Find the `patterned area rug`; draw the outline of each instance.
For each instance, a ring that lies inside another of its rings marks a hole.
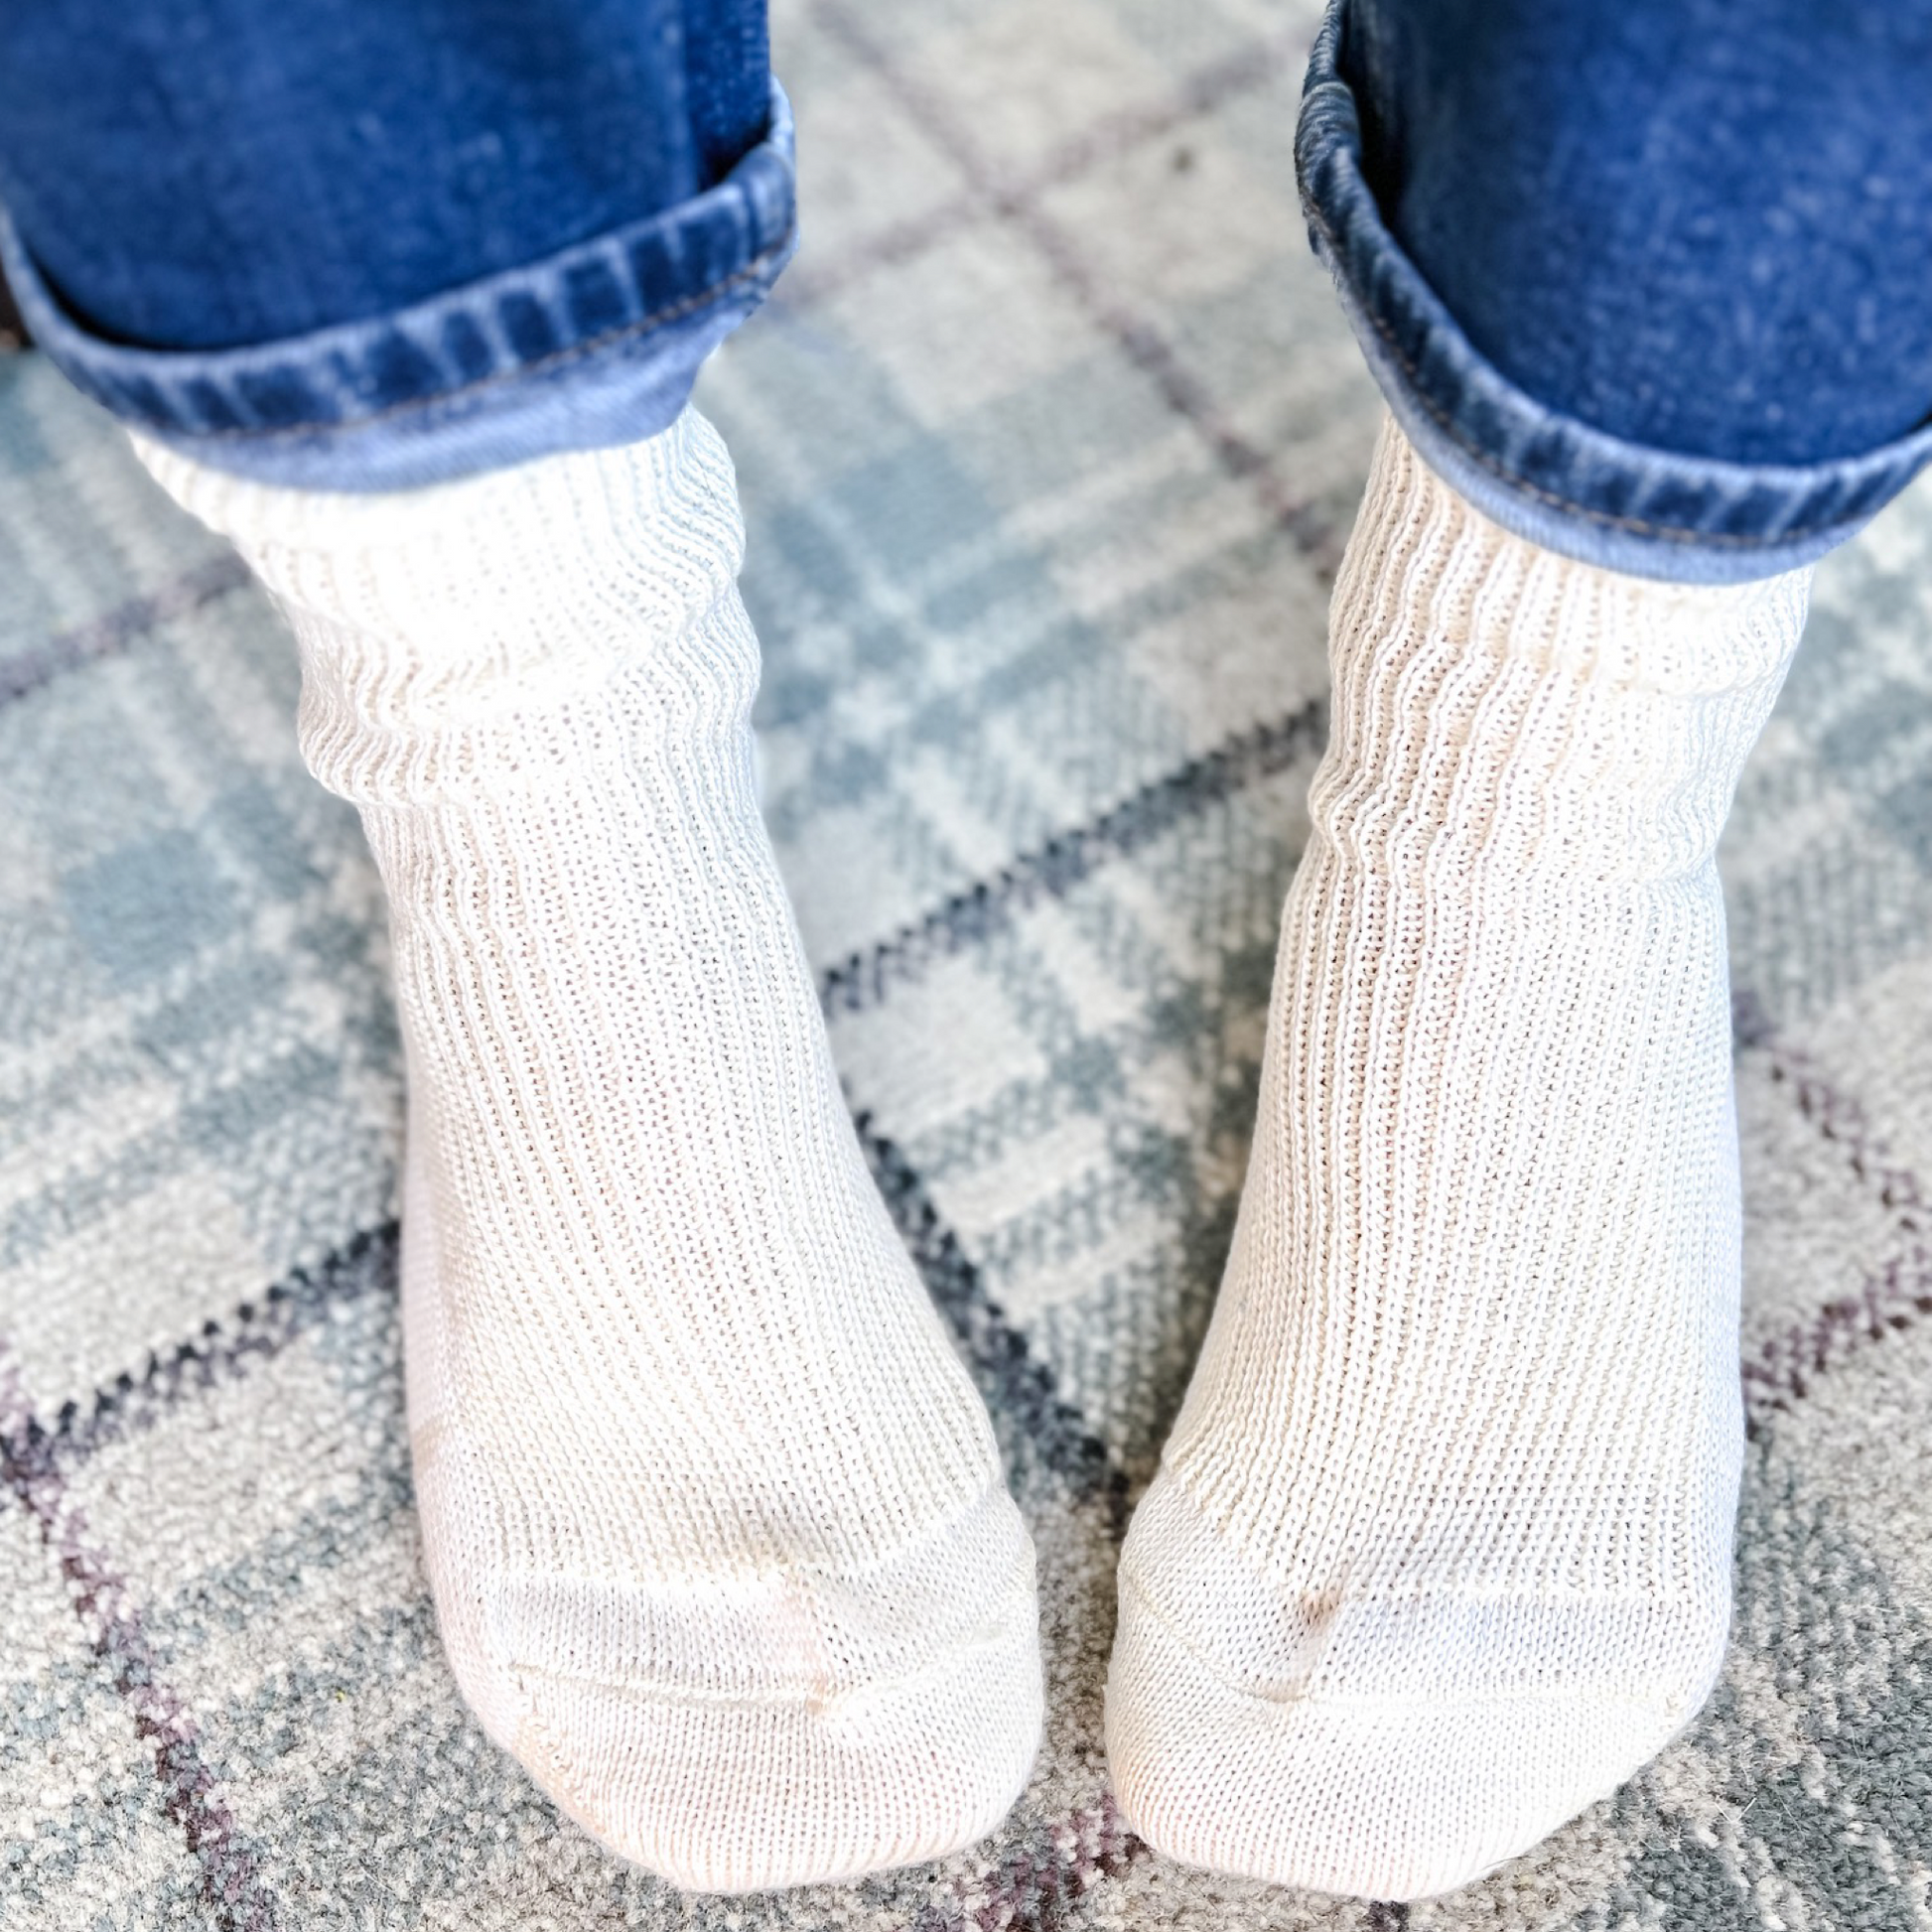
[[[31,354],[0,360],[0,1917],[6,1932],[172,1928],[867,1928],[1687,1927],[1926,1928],[1932,1908],[1932,495],[1913,493],[1821,572],[1811,634],[1726,840],[1749,1227],[1745,1373],[1753,1422],[1729,1673],[1695,1730],[1625,1791],[1476,1888],[1405,1911],[1217,1880],[1155,1860],[1110,1804],[1098,1731],[1119,1535],[1175,1406],[1215,1289],[1243,1169],[1277,919],[1322,736],[1324,603],[1378,408],[1297,220],[1289,141],[1309,9],[1238,0],[796,1],[778,20],[779,59],[802,115],[809,241],[781,296],[707,375],[704,399],[738,452],[753,539],[748,594],[766,643],[763,785],[861,1132],[905,1238],[988,1397],[1040,1554],[1050,1685],[1049,1736],[1030,1791],[998,1837],[952,1861],[854,1887],[731,1901],[682,1896],[608,1858],[558,1816],[465,1717],[441,1658],[419,1573],[398,1373],[392,1177],[401,1116],[378,892],[353,820],[296,762],[292,651],[225,550],[162,502],[106,424]]]

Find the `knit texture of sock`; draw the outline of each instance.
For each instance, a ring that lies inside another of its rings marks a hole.
[[[1739,1220],[1723,905],[1713,853],[1744,759],[1769,711],[1804,620],[1808,572],[1721,590],[1651,583],[1569,562],[1489,524],[1428,471],[1390,423],[1333,599],[1333,737],[1311,792],[1312,837],[1285,908],[1252,1160],[1221,1297],[1185,1404],[1125,1548],[1106,1718],[1111,1768],[1126,1816],[1156,1848],[1198,1864],[1371,1898],[1423,1897],[1470,1880],[1611,1790],[1685,1726],[1713,1686],[1725,1646],[1741,1430],[1738,1365]]]
[[[735,584],[743,539],[730,466],[716,431],[693,412],[639,447],[557,457],[436,489],[365,498],[263,488],[143,449],[174,495],[234,540],[291,618],[303,656],[302,748],[321,781],[357,804],[387,889],[410,1090],[402,1288],[408,1403],[426,1564],[455,1676],[484,1726],[570,1815],[612,1848],[690,1887],[736,1890],[841,1877],[944,1854],[990,1831],[1023,1788],[1040,1731],[1041,1690],[1032,1545],[1004,1485],[988,1418],[871,1183],[837,1083],[813,987],[756,803],[749,719],[759,655]]]

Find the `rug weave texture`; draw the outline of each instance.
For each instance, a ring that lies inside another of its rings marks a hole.
[[[394,1178],[402,1110],[378,887],[352,817],[299,766],[290,640],[228,551],[161,499],[111,427],[31,353],[0,359],[0,1916],[3,1932],[891,1928],[1786,1928],[1932,1927],[1932,494],[1915,490],[1821,569],[1809,640],[1745,781],[1726,845],[1746,1202],[1748,1454],[1728,1672],[1695,1729],[1625,1790],[1467,1892],[1407,1908],[1317,1898],[1180,1869],[1136,1842],[1109,1799],[1099,1723],[1119,1537],[1182,1391],[1228,1244],[1248,1141],[1276,928],[1324,733],[1324,607],[1379,409],[1297,217],[1290,141],[1310,7],[1166,0],[794,0],[776,18],[779,65],[800,110],[806,247],[776,299],[708,371],[701,398],[737,453],[752,538],[746,591],[765,642],[761,781],[863,1141],[904,1237],[986,1395],[1039,1555],[1050,1718],[1034,1782],[1000,1834],[956,1859],[857,1885],[731,1901],[683,1896],[607,1856],[559,1816],[466,1717],[441,1656],[419,1567],[397,1350]]]

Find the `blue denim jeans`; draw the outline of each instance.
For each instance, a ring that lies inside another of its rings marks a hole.
[[[1495,520],[1556,550],[1639,574],[1692,582],[1743,581],[1811,560],[1856,531],[1932,457],[1932,8],[1877,0],[1334,0],[1310,64],[1297,156],[1311,233],[1395,415],[1428,462]]]
[[[769,74],[762,0],[10,0],[0,19],[0,246],[29,326],[74,381],[129,424],[216,466],[273,481],[336,488],[405,487],[560,449],[632,441],[674,418],[705,355],[761,300],[794,244],[790,115]],[[1334,0],[1308,75],[1297,153],[1310,222],[1384,392],[1426,459],[1498,521],[1565,552],[1643,574],[1697,581],[1748,579],[1813,558],[1856,530],[1932,455],[1932,333],[1922,289],[1932,250],[1932,11],[1874,0]]]
[[[285,483],[347,489],[408,487],[563,449],[632,442],[673,421],[706,354],[760,302],[794,245],[794,191],[790,111],[770,76],[763,0],[6,0],[0,15],[0,239],[16,299],[35,338],[77,385],[133,428],[231,472]]]

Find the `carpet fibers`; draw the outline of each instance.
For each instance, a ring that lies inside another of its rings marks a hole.
[[[1118,1541],[1184,1385],[1227,1247],[1248,1140],[1276,926],[1324,731],[1324,600],[1366,464],[1378,404],[1302,234],[1289,150],[1309,7],[1252,0],[790,1],[775,19],[779,64],[800,110],[807,243],[776,299],[708,371],[701,397],[738,455],[752,543],[746,591],[765,641],[763,789],[866,1148],[906,1242],[987,1395],[1040,1558],[1050,1716],[1036,1776],[1000,1834],[956,1859],[857,1885],[734,1900],[683,1896],[610,1858],[557,1815],[464,1714],[439,1651],[418,1563],[398,1366],[393,1179],[402,1112],[378,890],[352,818],[296,761],[290,643],[228,552],[161,499],[109,425],[31,352],[0,358],[0,1917],[4,1932],[895,1928],[925,1932],[1097,1928],[1932,1927],[1932,493],[1914,490],[1820,570],[1811,630],[1725,839],[1746,1197],[1745,1381],[1751,1422],[1729,1669],[1697,1726],[1628,1788],[1477,1887],[1407,1909],[1301,1895],[1171,1866],[1134,1840],[1109,1799],[1099,1725]]]

